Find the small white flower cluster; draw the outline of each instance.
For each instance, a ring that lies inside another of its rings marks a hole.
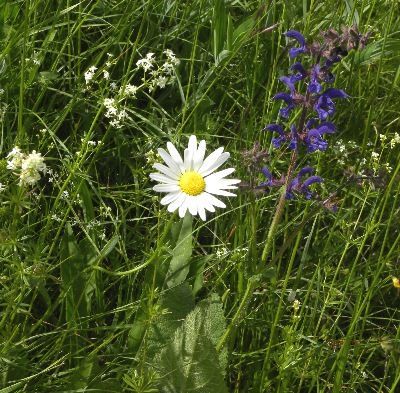
[[[156,64],[156,60],[154,57],[154,53],[148,53],[145,58],[143,58],[137,61],[136,65],[138,69],[143,69],[145,73],[150,71],[151,78],[147,80],[144,78],[142,79],[145,84],[147,81],[149,92],[154,91],[157,87],[161,89],[165,88],[168,85],[173,83],[175,79],[174,74],[175,67],[179,65],[180,61],[175,55],[173,51],[169,49],[167,49],[162,52],[166,55],[166,61],[160,66],[155,69]]]
[[[4,192],[6,188],[6,186],[2,183],[0,183],[0,193]]]
[[[97,67],[93,66],[91,66],[84,74],[85,81],[86,85],[89,85],[91,82],[97,69]]]
[[[392,149],[398,144],[400,144],[400,134],[396,132],[393,137],[390,141],[390,146]]]
[[[135,86],[136,85],[127,84],[124,89],[122,86],[121,86],[119,90],[119,94],[123,96],[124,95],[131,97],[135,97],[139,87]]]
[[[40,173],[46,173],[47,167],[41,154],[36,152],[35,150],[28,154],[23,153],[20,148],[16,145],[7,156],[7,168],[15,172],[19,177],[19,186],[28,185],[32,186],[36,184],[41,178]]]
[[[48,181],[48,182],[53,183],[57,182],[58,178],[59,178],[59,174],[58,173],[54,171],[50,168],[51,169],[47,169]]]
[[[152,165],[157,162],[158,158],[158,157],[155,151],[151,149],[145,153],[145,158],[148,165]]]
[[[117,105],[118,105],[115,99],[113,98],[105,98],[103,102],[104,106],[105,106],[106,110],[105,116],[109,119],[110,119],[110,125],[116,128],[121,128],[125,119],[129,118],[125,109],[119,109]]]
[[[97,141],[89,140],[86,142],[88,146],[93,147],[99,146],[102,145],[103,142],[101,140]],[[81,138],[81,142],[84,143],[85,143],[85,138]]]
[[[228,255],[229,254],[229,250],[225,247],[223,247],[219,248],[216,252],[216,255],[217,259],[222,259]]]
[[[150,53],[147,53],[146,57],[139,60],[136,63],[137,68],[141,68],[146,72],[153,68],[155,62],[154,53],[148,52]]]
[[[25,58],[25,62],[27,63],[31,63],[37,66],[39,66],[41,63],[41,61],[39,57],[39,53],[35,51],[33,54],[34,55],[30,58]]]

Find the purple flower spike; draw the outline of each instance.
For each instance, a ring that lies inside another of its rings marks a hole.
[[[336,128],[334,124],[330,122],[323,122],[325,123],[321,123],[317,128],[318,132],[321,134],[326,134],[324,133],[330,134],[334,133],[336,130]]]
[[[314,169],[312,167],[306,166],[301,169],[298,174],[297,177],[298,180],[301,181],[302,177],[307,174],[312,175],[314,173]]]
[[[325,122],[320,124],[317,128],[309,130],[306,137],[304,141],[307,147],[307,151],[310,153],[314,152],[318,150],[321,151],[326,151],[328,144],[322,137],[323,134],[330,134],[335,132],[335,127],[333,123]]]
[[[289,54],[292,59],[300,54],[307,52],[306,51],[306,42],[304,36],[299,32],[295,30],[290,30],[285,33],[287,37],[295,39],[300,45],[300,47],[298,48],[292,48],[289,50]]]
[[[290,67],[292,71],[296,71],[296,74],[292,75],[291,78],[292,82],[296,82],[302,80],[307,77],[307,72],[303,66],[300,62],[296,62]]]
[[[323,179],[321,177],[317,176],[310,176],[309,178],[304,181],[301,187],[300,192],[303,193],[306,199],[311,199],[312,197],[312,193],[309,189],[310,186],[315,183],[322,183],[323,181]]]
[[[335,107],[334,103],[331,98],[322,94],[315,103],[314,108],[318,115],[320,120],[326,120],[327,118],[335,113]]]
[[[334,115],[335,111],[335,105],[332,99],[337,98],[345,98],[349,97],[343,90],[332,88],[330,88],[323,92],[320,96],[316,102],[314,108],[318,114],[318,115],[321,120],[326,120],[328,116]]]
[[[284,131],[282,126],[278,124],[269,124],[263,129],[268,131],[277,132],[279,135],[279,137],[275,138],[272,139],[272,143],[274,147],[275,148],[279,148],[286,140],[285,132]]]
[[[267,167],[263,167],[261,171],[263,173],[267,180],[263,182],[260,183],[259,187],[272,186],[273,186],[273,179],[272,174]]]
[[[290,89],[290,90],[292,94],[295,90],[294,82],[291,77],[283,76],[278,79],[282,82]]]
[[[286,192],[286,196],[285,194],[286,199],[294,199],[295,195],[293,191],[299,191],[299,190],[301,186],[302,178],[307,174],[311,175],[314,173],[314,169],[308,166],[301,169],[298,174],[291,182],[288,186]]]
[[[348,98],[349,96],[343,90],[334,88],[329,88],[322,94],[332,99],[337,98]]]
[[[310,153],[317,151],[325,151],[327,148],[328,144],[321,136],[317,129],[313,129],[308,132],[306,139],[305,137],[305,142],[307,146],[307,151]]]
[[[288,105],[294,101],[289,93],[285,93],[281,92],[279,93],[277,93],[273,98],[273,99],[278,100],[282,100]]]
[[[296,128],[295,125],[292,125],[291,128],[291,137],[288,148],[291,150],[296,150],[298,145],[298,133]]]
[[[285,107],[279,110],[280,116],[287,119],[290,115],[291,111],[295,108],[295,104],[293,99],[291,95],[289,93],[285,93],[281,92],[282,93],[277,93],[273,98],[273,99],[278,100],[282,100],[288,105]]]
[[[312,68],[310,78],[310,82],[308,86],[308,91],[311,93],[319,93],[322,91],[322,87],[320,83],[319,82],[320,72],[320,68],[319,64],[317,64]]]
[[[315,183],[320,183],[324,181],[321,177],[313,175],[314,171],[313,167],[306,167],[302,168],[288,186],[286,192],[286,199],[294,199],[296,195],[295,192],[300,193],[304,195],[306,199],[312,199],[312,193],[309,189],[310,186]],[[302,178],[306,175],[310,175],[306,180],[302,181]]]

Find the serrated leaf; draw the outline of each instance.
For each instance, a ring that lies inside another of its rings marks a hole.
[[[166,393],[213,393],[217,392],[223,393],[228,391],[224,379],[223,372],[226,362],[226,355],[218,355],[215,347],[224,330],[225,324],[220,300],[215,294],[211,299],[200,302],[192,312],[188,314],[182,326],[178,328],[170,341],[155,360],[155,367],[159,372],[161,380],[160,391]]]
[[[166,291],[160,299],[160,310],[162,310],[159,316],[154,320],[144,341],[142,346],[147,358],[151,360],[168,342],[178,327],[180,327],[188,313],[192,311],[194,307],[194,297],[191,288],[186,282],[182,284]]]

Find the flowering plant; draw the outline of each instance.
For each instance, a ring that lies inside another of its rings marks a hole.
[[[300,61],[296,61],[290,68],[291,72],[290,76],[283,76],[278,79],[288,88],[289,92],[278,92],[273,98],[284,102],[285,106],[279,110],[279,114],[282,119],[288,121],[293,111],[297,108],[301,109],[300,117],[298,123],[287,126],[277,123],[266,125],[264,129],[278,135],[272,139],[273,148],[279,148],[286,147],[293,152],[286,176],[280,179],[274,179],[268,168],[263,168],[262,172],[267,180],[261,183],[260,187],[269,187],[286,185],[285,199],[292,199],[301,194],[310,200],[313,196],[309,186],[324,181],[321,177],[314,175],[314,169],[308,166],[299,170],[296,176],[291,175],[295,170],[299,152],[313,153],[317,151],[325,151],[328,146],[326,135],[333,134],[336,130],[336,126],[329,119],[336,113],[335,99],[350,98],[344,91],[330,86],[334,83],[335,77],[332,72],[332,67],[346,55],[351,48],[363,48],[369,35],[361,35],[355,26],[343,29],[342,35],[332,29],[322,33],[323,40],[308,44],[304,36],[299,31],[291,30],[285,33],[286,37],[293,39],[300,45],[289,49],[289,58],[295,58],[302,55],[311,57],[311,65],[307,68]],[[305,91],[301,92],[302,87]]]
[[[352,49],[363,48],[370,34],[363,35],[359,33],[356,27],[343,28],[341,33],[331,29],[321,34],[322,40],[308,43],[303,35],[295,30],[290,30],[285,33],[286,37],[297,41],[298,45],[289,49],[289,56],[293,59],[300,56],[309,57],[310,61],[306,63],[298,61],[290,66],[291,74],[278,78],[287,88],[290,92],[278,92],[272,99],[284,101],[284,105],[279,111],[280,118],[289,124],[274,123],[266,125],[264,130],[274,133],[272,140],[272,146],[276,149],[286,148],[292,152],[286,174],[277,180],[267,167],[262,168],[262,172],[266,179],[257,187],[263,189],[274,187],[283,187],[283,192],[277,206],[273,221],[269,230],[262,258],[265,262],[274,232],[282,214],[284,205],[286,199],[293,199],[301,195],[310,200],[315,196],[310,187],[317,183],[322,183],[323,179],[315,174],[315,170],[309,166],[297,169],[297,163],[302,153],[311,154],[317,151],[325,151],[328,147],[328,142],[325,138],[336,131],[336,127],[330,120],[336,111],[335,100],[350,98],[343,90],[331,86],[335,81],[335,77],[332,71],[333,66],[340,61]],[[296,108],[300,108],[300,115],[297,124],[290,123],[289,119]],[[337,209],[335,205],[328,205],[333,211]]]

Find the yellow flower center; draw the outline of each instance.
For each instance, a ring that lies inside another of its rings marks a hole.
[[[185,172],[180,178],[179,183],[180,188],[183,192],[189,195],[194,196],[201,194],[204,190],[206,185],[204,180],[202,176],[198,172],[192,171]]]

